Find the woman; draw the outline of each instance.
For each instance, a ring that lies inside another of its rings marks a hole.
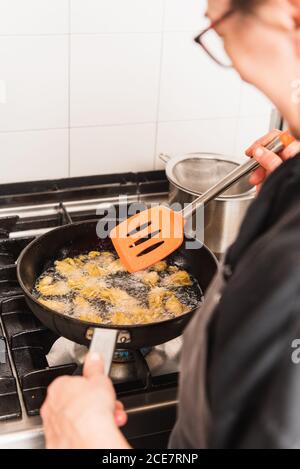
[[[185,332],[182,358],[179,415],[170,443],[171,448],[300,448],[300,367],[294,364],[291,358],[293,341],[300,337],[300,153],[299,143],[294,143],[279,157],[262,147],[275,136],[271,134],[256,143],[246,152],[262,165],[251,177],[252,183],[260,187],[264,183],[244,222],[238,240],[227,253],[224,266],[210,289],[205,306],[195,316]],[[272,100],[287,121],[295,137],[300,140],[300,0],[209,0],[207,14],[215,30],[223,39],[224,47],[234,66],[243,79],[253,84]],[[127,421],[121,404],[117,402],[110,380],[103,375],[99,356],[89,356],[85,362],[84,377],[66,377],[58,379],[50,386],[47,398],[41,412],[44,424],[47,446],[53,448],[129,448],[128,444],[118,428]],[[213,51],[204,47],[205,33],[197,39],[214,60]]]

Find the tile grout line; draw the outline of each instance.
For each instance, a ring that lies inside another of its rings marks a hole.
[[[159,80],[158,84],[157,103],[156,117],[155,130],[154,152],[153,159],[153,171],[156,167],[156,155],[158,147],[158,133],[159,121],[160,105],[161,93],[162,77],[163,65],[164,43],[164,30],[166,14],[166,0],[164,0],[163,5],[161,29],[160,53],[159,64]]]
[[[240,84],[240,97],[238,109],[238,115],[236,119],[236,130],[235,134],[234,151],[234,155],[236,159],[240,159],[240,155],[238,155],[239,132],[240,130],[241,112],[242,108],[243,90],[243,82],[241,79]]]
[[[183,119],[163,120],[158,121],[161,124],[186,123],[188,122],[215,121],[242,119],[254,118],[265,117],[269,117],[269,111],[264,113],[253,114],[238,116],[240,115],[230,116],[225,116],[190,118]],[[145,125],[156,124],[156,121],[145,121],[143,122],[130,122],[115,124],[107,123],[109,124],[100,124],[74,125],[69,128],[73,129],[82,129],[101,128],[116,127],[137,126],[141,126]],[[68,130],[69,127],[46,127],[44,128],[39,128],[17,129],[0,130],[0,134],[11,133],[41,132],[49,131],[64,130]]]
[[[103,36],[126,35],[151,35],[160,34],[162,30],[154,30],[144,31],[117,31],[95,32],[64,32],[50,33],[52,32],[44,33],[14,33],[0,34],[0,38],[18,38],[31,37],[29,38],[36,37],[46,37],[67,36],[71,35],[72,36]],[[168,33],[175,34],[181,33],[184,34],[190,33],[191,34],[195,34],[198,32],[194,30],[168,30],[164,31],[167,35]]]
[[[68,27],[69,31],[68,38],[68,90],[68,177],[71,177],[71,0],[68,0]]]

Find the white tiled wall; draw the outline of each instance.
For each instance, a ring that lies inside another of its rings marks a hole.
[[[0,132],[1,170],[1,182],[11,181],[12,182],[20,182],[26,180],[38,180],[48,178],[68,177],[68,129],[54,129],[52,130],[26,131],[20,132]]]
[[[0,35],[33,35],[56,34],[63,34],[68,32],[68,0],[0,0]]]
[[[84,34],[88,33],[132,33],[161,32],[163,24],[164,1],[158,0],[71,0],[71,32]]]
[[[1,105],[0,112],[0,131],[8,131],[41,129],[64,128],[68,127],[68,41],[66,36],[4,36],[0,37],[0,76],[6,83],[6,104]]]
[[[236,135],[237,127],[236,118],[220,119],[212,119],[190,120],[174,122],[161,122],[158,127],[158,132],[157,145],[162,153],[173,154],[184,154],[193,151],[212,152],[231,155],[235,153],[235,139],[227,136]],[[163,167],[159,163],[158,167]],[[193,142],[192,147],[190,142]]]
[[[269,129],[271,104],[249,86],[242,83],[234,72],[224,71],[212,63],[192,41],[194,35],[208,23],[204,16],[205,0],[0,0],[0,154],[1,160],[0,183],[5,182],[151,169],[160,167],[158,156],[160,152],[175,154],[198,151],[221,152],[240,160],[244,149],[252,140]]]
[[[144,34],[82,35],[72,37],[71,58],[71,126],[115,125],[150,122],[155,122],[157,113],[159,82],[159,63],[161,39],[159,33],[142,33]]]
[[[147,170],[153,167],[153,158],[155,147],[156,127],[154,123],[147,124],[125,125],[91,127],[71,128],[71,162],[70,173],[74,176],[116,172],[126,172],[132,169],[139,171]]]

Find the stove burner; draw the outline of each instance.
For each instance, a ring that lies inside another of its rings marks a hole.
[[[126,349],[128,350],[117,349],[114,353],[113,359],[113,363],[123,363],[134,362],[136,354],[131,350]],[[143,357],[144,357],[153,349],[149,347],[139,350]]]

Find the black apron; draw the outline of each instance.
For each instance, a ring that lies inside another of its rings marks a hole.
[[[225,285],[222,264],[207,293],[205,303],[197,312],[184,332],[184,345],[181,358],[180,393],[179,397],[180,403],[177,423],[173,431],[169,445],[171,449],[182,448],[188,449],[195,448],[203,448],[207,447],[207,436],[209,432],[211,417],[207,400],[206,391],[207,332],[207,328],[216,307],[220,299]]]
[[[224,261],[206,296],[206,301],[196,314],[184,333],[184,343],[181,361],[178,419],[170,440],[170,448],[300,448],[300,365],[296,366],[291,359],[293,341],[300,337],[300,155],[285,163],[268,178],[260,194],[248,211],[237,241],[229,250]]]

